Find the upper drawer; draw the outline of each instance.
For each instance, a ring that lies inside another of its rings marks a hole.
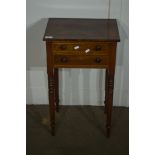
[[[86,55],[84,54],[90,55],[88,54],[93,55],[91,54],[96,55],[104,55],[108,54],[109,50],[110,51],[113,44],[114,43],[108,42],[88,42],[84,41],[80,42],[76,41],[69,42],[71,41],[62,41],[56,42],[56,41],[52,43],[52,49],[54,54],[75,54],[73,55],[77,54],[78,56],[78,54],[82,55],[82,54]]]

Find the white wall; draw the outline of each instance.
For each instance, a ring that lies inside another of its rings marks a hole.
[[[108,18],[108,14],[109,4],[108,0],[43,0],[27,0],[27,104],[48,104],[47,85],[46,60],[46,56],[45,45],[42,40],[48,17],[58,17],[91,18]],[[105,71],[98,69],[60,69],[60,96],[61,104],[66,105],[103,105],[104,97],[104,89]],[[129,50],[128,41],[129,36],[128,29],[128,0],[111,0],[110,11],[110,18],[117,18],[121,37],[121,41],[118,45],[117,54],[117,60],[115,80],[114,99],[114,105],[121,106],[128,106],[128,94],[129,90],[128,85],[128,74],[129,70],[128,65],[128,54]]]

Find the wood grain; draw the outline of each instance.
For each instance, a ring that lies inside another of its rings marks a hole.
[[[115,44],[114,42],[94,42],[96,41],[92,42],[90,41],[88,42],[84,41],[86,42],[78,41],[61,41],[57,42],[53,41],[52,46],[54,55],[55,54],[62,54],[66,55],[64,54],[81,55],[107,55],[110,50],[111,52],[112,47],[116,45]],[[86,49],[87,51],[89,48],[90,52],[86,53]]]
[[[44,36],[43,40],[45,41],[50,40],[64,40],[62,39],[69,40],[93,40],[112,41],[120,41],[120,39],[118,31],[117,23],[116,19],[91,19],[65,18],[49,18],[48,22]]]
[[[76,56],[76,57],[73,55],[54,55],[54,67],[72,68],[83,68],[87,67],[91,68],[95,67],[93,68],[103,68],[107,66],[108,66],[108,57],[106,56]]]

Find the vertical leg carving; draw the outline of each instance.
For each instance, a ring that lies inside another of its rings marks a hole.
[[[54,85],[54,79],[52,75],[48,76],[48,81],[49,95],[49,105],[50,119],[51,131],[52,135],[55,135],[55,110],[54,99],[55,101],[54,96],[54,87],[55,83]]]
[[[55,87],[55,97],[56,109],[57,113],[59,110],[59,81],[58,68],[55,68],[54,71]]]
[[[104,103],[105,107],[104,109],[104,113],[107,113],[107,105],[108,91],[108,70],[106,69],[105,82],[105,99]]]
[[[113,95],[114,81],[114,75],[110,75],[108,78],[108,83],[107,81],[108,85],[108,89],[107,102],[107,112],[106,110],[107,114],[107,121],[106,125],[107,131],[107,137],[111,136],[110,135],[111,123],[112,110],[113,100]]]

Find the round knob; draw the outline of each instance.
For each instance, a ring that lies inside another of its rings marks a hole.
[[[90,52],[91,50],[90,49],[86,49],[85,52],[86,53]]]
[[[61,45],[60,48],[61,50],[65,50],[67,48],[66,45]]]
[[[101,51],[102,47],[99,45],[96,46],[96,51]]]
[[[95,60],[96,63],[99,63],[103,60],[99,57],[97,57]]]
[[[76,46],[74,46],[74,50],[76,50],[80,48],[80,46],[78,45]]]
[[[59,60],[64,63],[68,61],[69,60],[65,57],[63,57]]]

